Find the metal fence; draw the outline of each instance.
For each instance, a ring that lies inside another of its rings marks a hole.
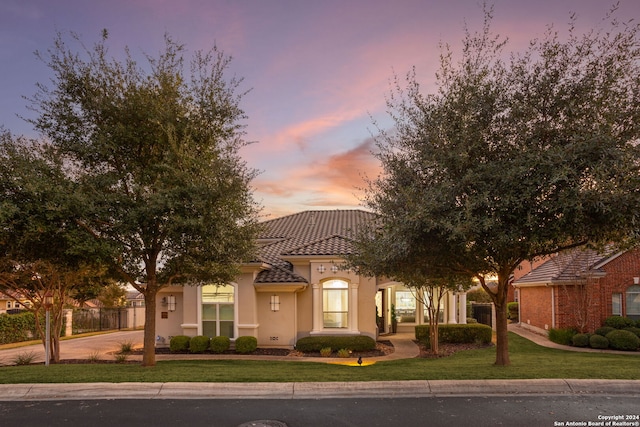
[[[89,309],[73,309],[72,322],[73,335],[89,332],[124,329],[128,327],[128,312],[130,311],[125,308],[93,308]]]

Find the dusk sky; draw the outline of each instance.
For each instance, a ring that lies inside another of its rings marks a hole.
[[[247,114],[247,140],[256,142],[241,152],[250,166],[263,171],[254,182],[256,200],[264,206],[264,215],[271,218],[307,209],[352,209],[361,207],[362,176],[375,177],[379,170],[378,161],[370,154],[375,148],[372,137],[376,132],[372,118],[384,127],[391,125],[385,111],[385,101],[394,73],[402,77],[415,66],[424,91],[432,91],[438,62],[440,42],[449,43],[455,50],[462,39],[465,22],[471,30],[481,29],[483,17],[481,2],[477,0],[356,0],[287,1],[281,0],[179,0],[0,0],[0,125],[15,134],[36,137],[30,125],[16,115],[29,116],[23,96],[33,96],[36,82],[47,83],[52,73],[33,53],[50,47],[57,31],[75,31],[89,46],[97,41],[103,28],[109,31],[111,52],[119,55],[126,44],[136,58],[147,52],[155,57],[161,49],[165,32],[190,50],[209,50],[215,44],[233,58],[230,71],[245,79],[242,89],[251,89],[240,104]],[[572,11],[576,13],[581,33],[598,25],[613,3],[605,0],[494,0],[493,31],[510,39],[507,51],[522,51],[531,39],[541,36],[550,23],[564,33]],[[640,0],[621,0],[619,17],[623,19],[640,18]]]

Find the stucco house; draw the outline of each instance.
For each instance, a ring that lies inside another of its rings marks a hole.
[[[513,282],[517,292],[519,307],[520,325],[539,332],[547,331],[551,328],[574,328],[583,332],[592,332],[601,326],[608,316],[619,315],[640,320],[640,249],[618,252],[607,252],[601,253],[588,249],[575,249],[551,256],[539,266]]]
[[[390,309],[393,303],[399,322],[398,330],[413,332],[415,324],[425,323],[425,309],[402,284],[383,278],[365,277],[339,267],[352,249],[351,240],[359,226],[374,219],[373,214],[360,210],[318,210],[302,212],[263,222],[263,230],[258,240],[259,256],[257,261],[243,265],[240,274],[233,283],[197,286],[176,286],[165,288],[158,294],[156,346],[167,346],[171,336],[183,335],[229,336],[232,340],[240,336],[255,336],[260,347],[277,347],[292,348],[298,339],[312,335],[365,335],[376,338],[378,334],[388,332],[391,324]],[[466,300],[463,294],[449,294],[441,307],[441,320],[445,323],[466,323]],[[381,321],[377,322],[376,309]]]

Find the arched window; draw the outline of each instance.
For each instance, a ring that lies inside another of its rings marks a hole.
[[[323,297],[323,328],[348,328],[348,314],[349,306],[348,302],[349,290],[349,286],[348,282],[341,280],[328,280],[322,283]]]
[[[640,285],[633,285],[627,288],[626,295],[626,316],[637,319],[640,318]]]
[[[235,287],[231,285],[204,285],[202,288],[202,323],[203,335],[210,337],[223,336],[234,338],[234,315]]]

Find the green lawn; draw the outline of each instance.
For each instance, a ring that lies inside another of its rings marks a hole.
[[[151,368],[128,364],[88,364],[9,366],[0,368],[0,383],[10,383],[145,382],[301,382],[354,381],[493,379],[579,378],[584,379],[640,379],[640,354],[621,355],[565,351],[541,347],[511,332],[509,345],[512,365],[508,367],[497,367],[493,365],[495,358],[495,348],[464,351],[449,357],[438,359],[412,359],[382,362],[360,367],[307,362],[278,362],[239,360],[209,361],[164,361]]]

